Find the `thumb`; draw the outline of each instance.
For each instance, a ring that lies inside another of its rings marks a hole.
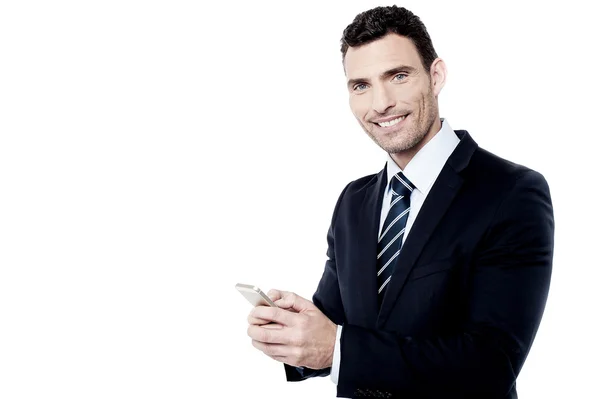
[[[275,302],[282,298],[282,291],[276,289],[272,289],[268,291],[267,296],[274,302]]]
[[[274,302],[278,307],[299,312],[303,312],[311,309],[315,307],[312,302],[294,293],[282,291],[282,298]]]

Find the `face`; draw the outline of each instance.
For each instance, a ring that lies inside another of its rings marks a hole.
[[[365,131],[382,149],[391,154],[403,154],[414,153],[441,129],[438,110],[437,97],[444,83],[445,67],[441,59],[436,59],[431,69],[431,78],[423,66],[416,48],[410,39],[394,34],[389,34],[371,43],[356,47],[349,47],[344,62],[350,98],[350,106],[354,115]]]

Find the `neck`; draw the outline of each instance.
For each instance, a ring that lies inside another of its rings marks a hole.
[[[408,164],[417,153],[438,133],[441,129],[442,124],[440,119],[441,118],[437,117],[427,133],[419,143],[411,148],[404,151],[398,153],[394,153],[390,154],[392,158],[401,169],[404,170]]]

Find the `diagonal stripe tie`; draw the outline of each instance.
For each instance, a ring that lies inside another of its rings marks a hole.
[[[379,303],[381,304],[385,290],[391,279],[394,269],[396,261],[401,249],[407,220],[410,212],[410,196],[415,186],[399,171],[391,180],[391,187],[392,195],[389,212],[387,215],[378,240],[377,255],[377,282]]]

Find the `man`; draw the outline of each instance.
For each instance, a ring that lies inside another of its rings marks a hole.
[[[284,364],[290,382],[330,374],[337,387],[338,397],[465,398],[517,398],[515,382],[535,337],[544,309],[550,283],[554,232],[553,212],[548,185],[540,173],[502,159],[478,147],[466,130],[453,131],[438,112],[438,96],[447,78],[444,61],[438,58],[424,24],[406,8],[380,7],[361,13],[344,31],[341,47],[352,112],[366,133],[388,154],[386,165],[379,173],[355,180],[345,187],[336,204],[327,237],[329,258],[312,302],[289,292],[273,290],[268,292],[279,308],[255,307],[249,316],[248,333],[255,347]]]

